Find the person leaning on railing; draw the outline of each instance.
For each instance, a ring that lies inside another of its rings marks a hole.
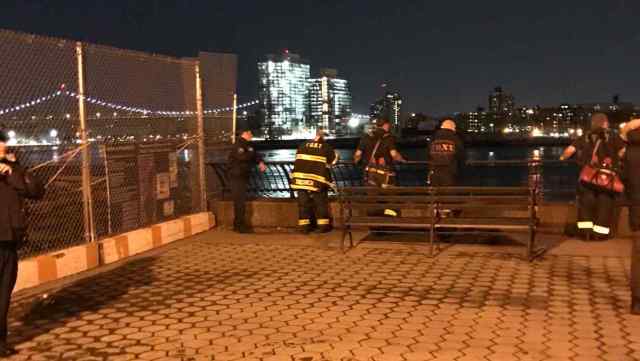
[[[624,158],[625,180],[625,187],[629,204],[629,222],[632,233],[631,280],[631,291],[632,295],[631,314],[640,315],[640,119],[635,119],[627,123],[621,132],[621,137],[627,144]]]
[[[44,187],[37,179],[21,167],[16,156],[8,151],[7,146],[9,138],[6,132],[0,129],[0,357],[8,357],[16,352],[7,343],[8,327],[7,322],[8,312],[11,299],[11,295],[17,279],[18,265],[18,258],[17,251],[25,235],[26,223],[23,207],[23,198],[39,199],[44,195]]]
[[[238,138],[229,155],[228,162],[229,176],[230,174],[232,195],[234,206],[234,231],[241,233],[251,233],[251,229],[246,225],[246,210],[245,206],[247,197],[249,179],[251,174],[251,171],[257,163],[260,171],[264,173],[267,167],[250,142],[253,137],[251,129],[242,129]]]
[[[579,138],[572,144],[566,148],[559,160],[567,160],[577,153],[577,162],[580,168],[593,163],[595,159],[598,166],[603,165],[613,170],[617,169],[620,164],[620,154],[625,145],[618,135],[612,133],[609,128],[609,121],[607,115],[603,113],[593,113],[591,120],[591,130]],[[611,234],[611,226],[613,219],[616,195],[611,192],[604,191],[579,180],[577,192],[577,226],[580,236],[586,239],[601,240],[609,238]]]
[[[333,187],[330,169],[338,160],[338,156],[332,146],[325,142],[325,134],[323,128],[318,128],[314,139],[305,142],[297,149],[296,158],[291,176],[291,189],[297,190],[299,212],[298,227],[302,233],[307,234],[315,228],[321,233],[325,233],[331,231],[328,203],[328,188]]]
[[[391,132],[391,124],[388,119],[380,118],[376,120],[376,127],[372,130],[363,135],[354,154],[354,162],[357,166],[362,160],[364,164],[363,177],[366,185],[374,185],[379,187],[394,186],[396,181],[393,169],[393,162],[407,162],[397,149],[395,137]],[[388,216],[395,217],[399,215],[397,210],[391,209],[385,209],[383,212],[384,216]],[[373,179],[375,172],[381,173],[383,177]],[[373,217],[377,212],[369,212]]]
[[[429,146],[428,158],[430,163],[432,172],[431,171],[428,178],[431,186],[456,186],[458,175],[461,168],[465,161],[465,156],[464,143],[456,132],[456,123],[451,119],[445,119],[442,123],[440,129],[436,132],[433,140]]]

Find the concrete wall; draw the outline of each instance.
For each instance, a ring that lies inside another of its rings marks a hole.
[[[57,251],[20,261],[17,283],[14,292],[31,288],[97,268],[99,266],[116,262],[135,255],[208,230],[214,227],[216,223],[214,214],[207,212],[185,216],[180,218],[100,240],[96,243],[91,243]]]
[[[247,223],[255,227],[276,228],[292,228],[297,226],[298,211],[296,201],[288,199],[276,199],[272,200],[258,200],[247,203]],[[547,203],[539,207],[539,215],[542,227],[562,231],[569,225],[576,224],[576,214],[574,202],[566,203]],[[216,216],[218,225],[229,228],[233,226],[233,206],[231,201],[210,201],[210,208]],[[616,235],[621,236],[630,236],[627,207],[619,210],[617,230]],[[334,201],[329,204],[334,226],[340,227],[341,211],[338,203]],[[412,215],[419,216],[415,211],[408,210]]]

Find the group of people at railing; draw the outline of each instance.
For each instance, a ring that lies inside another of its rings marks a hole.
[[[581,169],[577,192],[577,218],[576,227],[584,240],[603,240],[612,236],[616,200],[626,196],[629,204],[629,221],[633,236],[633,260],[632,264],[633,306],[634,313],[640,313],[640,119],[631,120],[617,133],[610,130],[607,114],[595,113],[591,119],[591,129],[565,149],[560,160],[567,160],[575,155]],[[328,208],[328,191],[335,188],[330,169],[338,160],[338,153],[325,140],[326,133],[319,128],[314,138],[302,144],[297,150],[293,169],[290,175],[290,188],[297,193],[299,213],[298,225],[301,232],[306,234],[312,231],[327,232],[332,228]],[[354,153],[354,163],[361,168],[364,184],[368,186],[387,187],[396,185],[396,174],[394,164],[408,162],[396,147],[396,139],[391,130],[391,123],[385,119],[378,119],[374,128],[363,135]],[[456,131],[456,122],[445,118],[428,147],[429,172],[425,177],[426,184],[433,187],[455,186],[459,183],[460,171],[465,163],[464,143]],[[245,203],[250,171],[257,163],[261,172],[266,171],[266,165],[250,143],[252,136],[250,129],[243,129],[229,156],[231,186],[234,203],[234,230],[243,233],[252,232],[245,222]],[[386,216],[399,216],[399,210],[387,209],[382,213]]]

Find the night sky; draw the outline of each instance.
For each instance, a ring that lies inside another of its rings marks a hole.
[[[252,1],[193,0],[66,0],[62,1],[28,0],[20,1],[2,0],[0,4],[0,27],[178,56],[194,56],[198,50],[232,52],[239,54],[239,92],[243,99],[255,97],[257,78],[256,62],[262,55],[287,49],[311,60],[314,74],[322,67],[334,67],[352,83],[355,112],[366,112],[370,102],[383,93],[380,84],[386,82],[404,96],[409,110],[435,114],[472,110],[480,104],[486,107],[488,92],[498,84],[515,95],[517,104],[548,105],[562,103],[609,101],[613,94],[620,93],[622,101],[640,102],[640,2],[636,0],[590,0],[484,1],[318,0]]]

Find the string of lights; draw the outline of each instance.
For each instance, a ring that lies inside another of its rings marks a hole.
[[[110,108],[116,110],[147,115],[176,116],[191,116],[197,113],[194,111],[177,111],[153,110],[146,108],[114,103],[90,96],[84,96],[84,99],[89,103]],[[17,105],[12,106],[4,109],[0,109],[0,115],[5,115],[23,110],[46,102],[62,95],[80,99],[81,95],[74,92],[62,90],[59,90],[46,96],[38,97]],[[202,112],[205,114],[215,114],[233,111],[233,107],[221,107],[223,108],[206,109]],[[258,104],[259,100],[253,100],[236,106],[236,110],[247,108]]]
[[[21,104],[10,107],[4,109],[0,109],[0,115],[3,115],[15,112],[41,104],[59,96],[63,94],[63,90],[59,90],[46,96],[38,97],[30,100]]]

